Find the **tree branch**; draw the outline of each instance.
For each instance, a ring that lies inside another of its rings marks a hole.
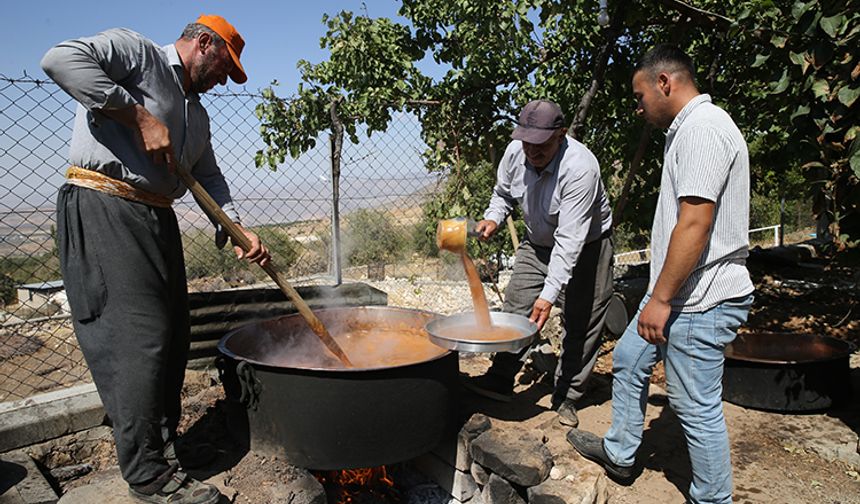
[[[582,139],[582,129],[591,104],[597,92],[603,84],[605,72],[607,67],[609,57],[615,47],[618,39],[623,18],[620,14],[628,2],[624,1],[619,3],[613,11],[611,23],[609,27],[605,30],[605,41],[600,50],[595,60],[594,68],[592,74],[592,81],[587,92],[583,96],[578,107],[573,121],[569,129],[573,137],[577,139]]]
[[[646,152],[651,137],[651,133],[653,129],[651,125],[646,123],[641,133],[638,146],[630,165],[630,168],[626,175],[621,193],[612,212],[613,218],[613,227],[617,226],[621,221],[621,216],[626,204],[629,195],[630,189]]]
[[[695,7],[680,0],[658,0],[665,6],[693,18],[706,21],[710,24],[724,27],[728,27],[735,23],[735,20],[729,18],[716,13]]]

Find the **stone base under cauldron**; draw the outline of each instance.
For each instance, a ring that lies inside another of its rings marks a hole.
[[[449,493],[454,503],[489,504],[562,504],[566,503],[601,504],[607,502],[607,487],[604,473],[601,469],[579,457],[565,439],[568,429],[560,425],[552,412],[546,412],[526,422],[510,422],[492,420],[480,413],[474,415],[466,422],[456,438],[443,443],[433,451],[414,460],[412,464]]]

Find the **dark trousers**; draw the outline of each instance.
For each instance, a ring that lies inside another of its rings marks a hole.
[[[599,239],[585,245],[574,268],[572,277],[556,302],[562,309],[562,341],[561,354],[555,373],[555,388],[552,399],[555,406],[565,399],[577,401],[584,395],[586,385],[596,361],[608,306],[613,291],[612,270],[614,260],[611,236],[607,233]],[[503,311],[530,316],[535,302],[543,288],[552,249],[533,245],[528,241],[524,241],[517,250],[513,273],[505,292]],[[512,380],[521,368],[528,355],[530,347],[517,353],[497,353],[488,372]]]
[[[190,338],[188,298],[181,238],[174,211],[169,208],[156,208],[80,187],[65,185],[60,188],[57,203],[57,239],[62,275],[72,313],[75,333],[106,411],[112,423],[119,464],[124,478],[130,484],[144,484],[169,469],[162,453],[165,440],[174,436],[180,417],[180,394],[184,378]]]

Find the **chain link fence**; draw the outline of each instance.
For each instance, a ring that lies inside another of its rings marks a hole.
[[[202,98],[211,119],[212,143],[220,166],[228,182],[245,227],[254,230],[273,252],[274,261],[296,285],[393,278],[441,280],[462,280],[463,274],[456,261],[430,254],[423,204],[442,194],[444,178],[426,172],[422,153],[428,148],[421,139],[419,121],[412,115],[396,114],[387,131],[368,136],[359,131],[360,143],[343,142],[337,177],[333,179],[331,139],[327,133],[319,137],[315,147],[297,159],[288,161],[274,171],[254,167],[254,154],[263,147],[254,110],[261,97],[253,92],[230,90],[207,94]],[[73,333],[55,249],[55,194],[63,182],[76,103],[52,82],[0,76],[0,403],[90,380],[89,374]],[[189,292],[220,291],[235,288],[272,285],[263,270],[236,260],[230,247],[217,251],[210,221],[189,193],[174,205],[183,235]],[[616,266],[635,266],[649,262],[647,249],[624,253],[625,245],[617,243]],[[500,258],[502,265],[510,265],[510,258]]]
[[[356,145],[344,142],[339,185],[341,274],[334,270],[332,230],[333,203],[331,151],[328,135],[323,135],[312,150],[272,171],[254,167],[254,155],[262,146],[254,109],[261,98],[253,92],[229,90],[202,96],[211,120],[212,144],[245,226],[255,231],[272,250],[274,259],[295,285],[326,283],[364,279],[368,277],[434,275],[436,269],[426,267],[436,259],[414,254],[412,236],[421,219],[423,202],[434,194],[440,180],[426,173],[421,155],[426,147],[420,139],[420,125],[414,116],[397,114],[387,132],[378,133]],[[0,403],[90,380],[88,371],[74,336],[62,285],[55,243],[55,197],[68,165],[67,154],[76,103],[53,82],[0,76],[0,302]],[[174,205],[183,235],[189,291],[213,291],[270,284],[263,270],[236,260],[230,248],[216,250],[211,222],[189,193]]]

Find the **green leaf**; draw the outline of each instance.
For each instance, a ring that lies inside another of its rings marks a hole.
[[[846,133],[844,137],[845,142],[846,141],[851,141],[855,139],[860,131],[860,126],[855,125],[850,128]]]
[[[846,19],[842,13],[831,17],[822,17],[819,22],[820,27],[832,38],[835,38],[842,29]]]
[[[806,52],[800,53],[796,53],[790,50],[789,55],[789,59],[795,64],[801,67],[802,74],[805,74],[810,64],[808,56]]]
[[[817,79],[812,86],[812,90],[816,98],[820,99],[827,96],[830,92],[829,83],[824,79]]]
[[[839,90],[838,94],[838,98],[841,103],[847,107],[851,107],[860,95],[860,87],[855,88],[851,88],[846,85]]]
[[[774,86],[770,94],[779,94],[783,92],[788,88],[790,81],[787,70],[784,71],[780,79]]]
[[[855,139],[852,143],[849,149],[848,154],[849,157],[853,157],[857,155],[860,155],[860,139]]]
[[[801,54],[790,51],[789,54],[789,58],[794,64],[798,65],[802,65],[804,61],[804,56]]]
[[[756,55],[755,61],[752,65],[753,68],[756,68],[762,65],[770,58],[770,54],[758,54],[760,55]]]
[[[791,13],[795,20],[797,20],[807,11],[808,7],[808,3],[804,2],[796,1],[792,7]]]
[[[790,120],[793,121],[797,118],[809,114],[811,108],[807,105],[800,105],[790,117]]]
[[[770,40],[771,44],[780,49],[784,47],[787,40],[787,37],[780,35],[775,35]]]
[[[801,167],[802,169],[807,170],[814,168],[824,168],[824,164],[819,161],[813,161],[805,163]]]
[[[854,173],[855,177],[860,178],[860,149],[856,149],[856,150],[853,154],[850,159],[850,165]],[[851,144],[858,144],[859,139],[855,139]]]

